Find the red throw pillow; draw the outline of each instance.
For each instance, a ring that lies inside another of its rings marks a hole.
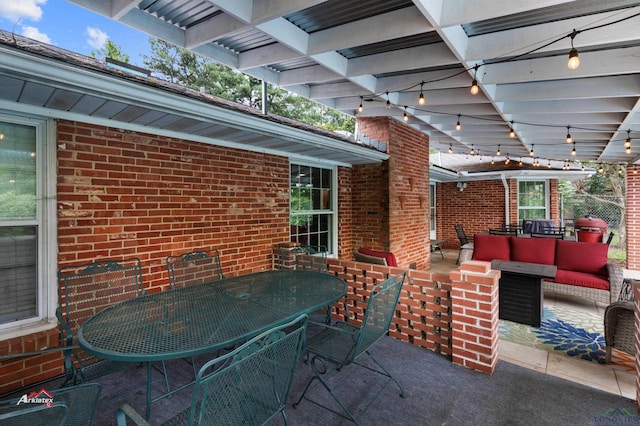
[[[474,245],[473,260],[485,261],[500,260],[510,260],[510,255],[509,236],[492,235],[484,234],[475,234],[473,243]]]
[[[513,261],[525,262],[532,263],[553,265],[555,260],[556,240],[555,238],[537,238],[513,237],[510,239],[511,259]]]
[[[385,258],[388,266],[392,266],[397,267],[397,262],[394,254],[389,252],[385,252],[373,250],[366,248],[362,247],[357,250],[361,253],[366,255],[378,257]]]
[[[606,265],[608,258],[608,245],[602,243],[580,242],[574,241],[558,240],[556,244],[556,265],[558,269],[589,273],[595,274],[606,275]]]

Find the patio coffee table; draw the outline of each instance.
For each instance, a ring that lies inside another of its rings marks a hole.
[[[149,294],[117,303],[95,314],[83,323],[78,332],[78,343],[82,349],[101,358],[115,361],[144,362],[148,363],[146,419],[150,417],[151,403],[182,389],[190,384],[179,387],[166,394],[151,400],[151,362],[188,357],[205,353],[211,353],[247,339],[305,313],[309,314],[333,303],[346,295],[346,283],[341,279],[330,274],[313,271],[266,271]]]
[[[499,283],[499,318],[530,325],[540,328],[543,308],[543,291],[542,282],[544,278],[554,278],[557,270],[556,265],[549,265],[500,260],[491,261],[492,269],[501,270],[501,277]]]

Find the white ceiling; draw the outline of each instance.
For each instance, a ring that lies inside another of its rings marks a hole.
[[[477,152],[493,156],[499,145],[502,156],[527,157],[533,147],[535,157],[545,160],[591,160],[626,164],[640,160],[640,2],[617,0],[500,0],[477,2],[461,0],[67,0],[81,6],[266,81],[354,115],[371,116],[389,115],[401,119],[406,110],[409,124],[431,135],[431,147],[445,152],[450,144],[457,153]],[[581,61],[579,68],[569,71],[567,63],[573,29],[580,31],[573,40]],[[472,96],[468,90],[475,75],[481,92]],[[570,155],[574,145],[565,143],[568,130],[575,141],[576,156]],[[632,140],[632,154],[625,153],[624,143],[629,135]],[[427,101],[425,105],[417,104],[421,86]],[[459,116],[462,130],[454,129]],[[511,125],[517,137],[508,137]],[[392,108],[384,108],[388,98]],[[356,112],[361,102],[364,111]]]

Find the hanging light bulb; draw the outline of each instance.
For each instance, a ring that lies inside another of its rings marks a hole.
[[[358,108],[358,112],[362,112],[363,110],[363,98],[361,95],[360,99],[360,103]]]
[[[584,164],[581,164],[581,171],[585,172],[583,171],[585,171],[585,167]]]
[[[496,156],[500,156],[501,154],[500,146],[499,144],[496,152]]]
[[[618,167],[618,174],[622,175],[624,172],[621,166],[619,169]]]
[[[575,48],[573,44],[575,36],[579,33],[579,32],[574,29],[570,36],[571,38],[571,49],[569,54],[568,67],[570,70],[574,70],[578,68],[580,64],[580,62],[577,49]]]
[[[534,146],[533,143],[530,151],[529,154],[530,156],[534,156]]]
[[[391,103],[389,99],[389,94],[387,90],[386,95],[387,98],[386,103],[386,109],[390,109],[391,107]]]
[[[567,132],[566,141],[568,144],[573,143],[573,138],[571,137],[570,130],[570,126],[567,126]]]
[[[598,173],[602,173],[600,174],[604,173],[604,168],[601,162],[600,165],[598,169]]]
[[[406,123],[409,119],[409,117],[406,110],[407,110],[407,106],[404,106],[405,112],[404,110],[403,119]]]
[[[458,114],[458,120],[456,124],[456,128],[455,126],[456,131],[460,131],[461,129],[461,125],[460,120],[461,114]]]
[[[492,156],[491,165],[495,165],[495,161],[493,157]]]
[[[628,138],[626,140],[624,145],[625,149],[629,149],[631,146],[630,129],[628,131]]]
[[[419,105],[425,105],[426,101],[425,97],[423,93],[423,88],[424,82],[421,82],[420,87],[421,87],[420,90],[419,99],[418,101]]]
[[[473,155],[471,156],[475,155],[474,147],[473,144],[471,146],[470,155]]]
[[[576,156],[577,153],[576,148],[576,143],[574,142],[573,144],[573,148],[571,152],[572,157],[573,156]]]
[[[552,161],[548,160],[547,168],[550,169],[552,168],[551,162]]]
[[[518,164],[521,168],[523,165],[523,163],[521,159],[520,158]]]
[[[514,130],[513,127],[513,126],[510,127],[509,136],[511,138],[515,138],[516,135]],[[513,125],[513,122],[512,123]]]
[[[449,145],[448,153],[451,154],[453,153],[453,150],[451,142]]]
[[[631,154],[632,150],[631,152],[631,146],[630,146],[626,148],[625,151],[626,154]]]
[[[479,88],[477,80],[477,75],[478,65],[475,65],[474,80],[473,78],[472,84],[470,89],[470,93],[473,95],[477,95],[479,92]]]
[[[510,162],[509,156],[507,154],[505,161],[505,165],[508,165]]]

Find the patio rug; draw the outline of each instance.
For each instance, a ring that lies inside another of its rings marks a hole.
[[[605,364],[605,347],[603,318],[592,313],[555,307],[544,307],[543,319],[540,328],[504,320],[500,320],[499,332],[500,338],[514,343],[562,354],[567,356],[601,364]],[[635,361],[633,356],[617,350],[613,348],[612,355],[612,362],[621,366],[630,371],[635,371]]]

